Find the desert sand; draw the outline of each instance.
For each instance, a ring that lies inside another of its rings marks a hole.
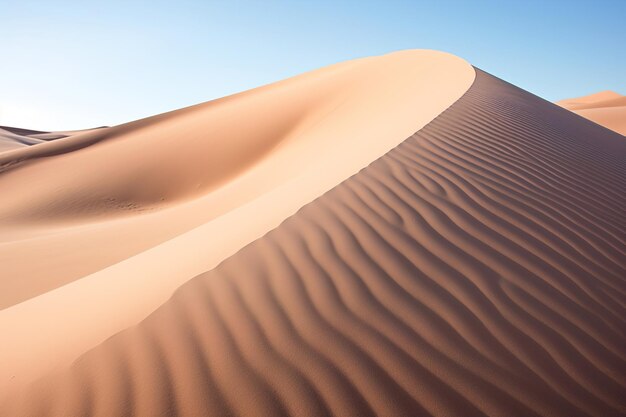
[[[405,416],[619,416],[626,412],[626,265],[624,200],[626,144],[624,137],[504,82],[451,55],[430,51],[409,51],[343,63],[234,96],[124,125],[72,135],[0,153],[0,190],[13,197],[0,203],[1,308],[0,416],[80,415]]]
[[[626,97],[611,91],[605,91],[582,97],[570,99],[560,100],[557,104],[571,111],[596,123],[626,136]]]
[[[89,132],[90,131],[94,131],[101,128],[82,130],[70,131],[48,132],[19,128],[4,126],[0,126],[0,153],[16,149],[16,148],[25,147],[45,142],[68,137]]]
[[[460,58],[433,51],[399,53],[342,63],[244,93],[124,125],[106,128],[0,154],[0,189],[13,197],[0,205],[0,263],[4,266],[0,289],[0,333],[12,336],[0,361],[0,386],[28,380],[53,366],[68,363],[78,355],[113,334],[140,321],[171,296],[178,285],[215,266],[226,257],[273,228],[298,209],[387,152],[434,118],[465,92],[474,80],[474,69]],[[73,334],[72,341],[62,335]]]

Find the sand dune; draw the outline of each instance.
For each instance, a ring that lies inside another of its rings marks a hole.
[[[195,416],[623,416],[626,412],[626,262],[624,196],[626,185],[626,141],[623,137],[476,69],[471,87],[452,105],[398,145],[357,170],[264,235],[180,287],[171,298],[138,325],[131,326],[80,356],[68,367],[57,361],[57,368],[26,388],[16,389],[52,363],[39,361],[49,343],[53,355],[68,358],[89,344],[76,332],[91,321],[100,337],[111,331],[94,318],[120,323],[117,296],[124,316],[141,317],[147,305],[138,297],[149,296],[158,283],[187,281],[187,274],[218,259],[213,242],[234,224],[227,222],[217,229],[201,226],[109,268],[0,311],[0,324],[8,342],[1,369],[15,375],[0,406],[1,416],[164,416],[174,415]],[[112,303],[91,317],[89,287]],[[124,289],[114,280],[126,281],[140,312],[129,310]],[[254,205],[237,220],[253,217],[260,206]],[[76,338],[63,346],[56,340],[66,334]],[[39,324],[43,314],[57,333]],[[143,216],[121,216],[129,225]],[[76,306],[85,307],[85,320],[80,319]],[[95,223],[96,215],[88,214],[81,221]],[[422,107],[406,110],[420,118]],[[40,364],[29,370],[28,357]],[[148,275],[142,282],[133,275]]]
[[[70,136],[64,134],[49,132],[36,131],[32,130],[2,126],[0,126],[0,153],[16,149],[17,148],[29,146],[42,143],[48,140],[52,140]]]
[[[106,128],[0,154],[0,190],[13,198],[0,202],[0,263],[3,267],[0,294],[0,333],[6,337],[0,361],[0,390],[26,382],[70,361],[115,333],[140,321],[168,299],[179,285],[214,266],[275,226],[303,206],[383,155],[442,112],[468,89],[476,76],[471,66],[460,58],[434,51],[410,51],[342,63],[227,98],[115,127]]]
[[[626,140],[618,135],[476,69],[475,82],[458,101],[388,153],[299,210],[280,225],[207,272],[182,285],[173,297],[138,325],[121,332],[80,357],[69,367],[51,373],[19,394],[12,394],[0,407],[2,415],[95,415],[388,416],[622,416],[626,411],[626,253],[625,238]],[[211,258],[209,241],[188,239],[201,246],[198,254]],[[151,257],[144,252],[143,261],[155,260],[177,246],[164,246]],[[163,279],[156,267],[151,278]]]
[[[89,131],[93,131],[101,128],[83,130],[71,131],[46,132],[27,129],[4,126],[0,126],[0,153],[18,148],[39,144],[44,142],[85,133]]]
[[[577,98],[562,100],[556,103],[573,112],[594,122],[626,136],[626,97],[611,91],[605,91],[599,93]]]
[[[15,134],[11,132],[0,127],[0,153],[22,147],[40,143],[44,141],[43,140]]]
[[[255,200],[272,197],[291,213],[351,175],[392,148],[444,110],[468,88],[474,76],[471,66],[457,57],[433,51],[419,51],[364,59],[336,65],[255,90],[181,110],[114,127],[95,130],[31,147],[21,148],[0,155],[0,189],[13,197],[0,205],[0,260],[5,266],[5,276],[0,285],[0,307],[8,307],[99,270],[219,217]],[[276,225],[287,215],[259,214],[258,222]],[[31,257],[32,251],[48,253],[47,257]],[[233,252],[253,239],[235,246]]]

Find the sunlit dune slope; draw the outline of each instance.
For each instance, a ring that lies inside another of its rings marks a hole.
[[[626,136],[626,97],[611,91],[605,91],[586,96],[572,99],[560,100],[557,104],[574,112],[579,115],[605,127],[615,131]]]
[[[88,349],[128,326],[134,325],[167,300],[180,284],[209,269],[247,244],[267,233],[303,206],[368,165],[428,123],[464,94],[474,80],[475,72],[465,60],[441,52],[417,50],[345,62],[236,95],[119,126],[106,128],[0,153],[0,193],[12,198],[0,200],[0,319],[0,332],[3,336],[3,352],[0,356],[0,388],[20,385],[60,365],[66,365]]]
[[[0,291],[0,307],[7,307],[114,263],[271,193],[276,202],[292,212],[365,166],[424,125],[458,98],[471,84],[474,74],[469,64],[451,55],[432,51],[410,51],[342,63],[264,87],[192,107],[114,127],[101,129],[0,154],[0,191],[12,197],[0,203],[0,260],[5,266]],[[282,214],[276,220],[271,213],[257,213],[258,221],[272,225],[284,218]],[[45,252],[47,257],[32,256],[32,252]],[[238,225],[233,223],[232,233],[239,234]]]
[[[0,410],[10,416],[112,415],[319,416],[484,416],[618,417],[626,414],[626,290],[624,190],[626,186],[626,142],[623,137],[478,70],[476,80],[466,94],[443,113],[385,155],[304,207],[276,228],[209,271],[182,285],[172,298],[140,324],[123,331],[82,356],[68,368],[48,375],[19,395],[12,395]],[[211,257],[211,245],[199,243],[199,256]],[[156,270],[150,279],[163,278]]]

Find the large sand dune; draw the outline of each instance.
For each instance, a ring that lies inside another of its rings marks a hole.
[[[409,51],[346,62],[233,96],[119,126],[100,129],[0,154],[0,191],[11,198],[0,201],[0,309],[0,334],[6,336],[0,361],[0,388],[22,384],[58,365],[64,365],[113,334],[140,321],[170,297],[179,285],[216,265],[248,243],[268,232],[297,210],[387,152],[442,112],[468,89],[476,76],[472,67],[460,58],[434,51]]]
[[[605,127],[615,131],[626,136],[626,97],[611,91],[604,91],[599,93],[577,98],[561,100],[557,104],[574,112],[579,115]]]
[[[0,416],[84,415],[397,416],[620,416],[626,413],[626,258],[625,236],[626,142],[623,137],[476,69],[468,74],[459,61],[450,60],[433,71],[454,67],[431,92],[414,101],[402,98],[402,115],[415,115],[417,132],[393,149],[399,130],[381,119],[374,136],[386,144],[359,160],[361,142],[345,139],[346,149],[334,143],[311,156],[317,161],[328,152],[340,152],[340,158],[315,166],[311,182],[295,181],[299,187],[313,186],[342,162],[355,164],[301,199],[283,197],[238,210],[236,220],[266,223],[249,236],[233,243],[229,234],[243,231],[234,223],[184,224],[171,233],[194,227],[186,233],[110,267],[47,292],[51,285],[34,286],[6,303],[31,297],[0,312],[0,331],[7,336],[1,364],[7,394],[0,404]],[[27,211],[22,223],[16,220],[34,196],[24,194],[23,200],[6,206],[7,225],[20,225],[6,233],[26,242],[46,227],[108,224],[114,221],[129,226],[128,237],[143,229],[129,227],[148,215],[119,213],[99,205],[95,210],[50,209],[43,218]],[[129,325],[189,274],[226,257],[223,262],[181,286],[171,298],[138,325]],[[44,162],[34,151],[56,156],[49,143],[31,147],[16,160],[14,175]],[[174,188],[169,198],[178,212],[205,192]],[[447,77],[458,82],[436,109],[423,116]],[[291,214],[287,209],[269,221],[265,215],[285,203],[299,211],[274,228],[272,223]],[[252,242],[228,258],[214,243],[237,246],[247,239]],[[113,334],[117,327],[129,327],[91,350],[94,341]],[[364,133],[372,121],[356,113]],[[6,184],[29,178],[11,177],[3,174]],[[41,380],[22,388],[27,381],[46,373]],[[143,207],[159,206],[147,196]],[[160,206],[153,215],[175,209]],[[70,367],[62,365],[84,352]],[[107,306],[97,306],[98,293]],[[101,143],[86,135],[85,143]],[[385,128],[395,139],[385,140]]]

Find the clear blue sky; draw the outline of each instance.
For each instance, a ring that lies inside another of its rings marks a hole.
[[[626,94],[626,0],[612,1],[435,1],[270,1],[132,1],[60,1],[0,0],[0,41],[2,49],[0,68],[0,124],[47,130],[73,129],[116,124],[220,97],[343,60],[413,48],[437,49],[459,55],[474,65],[552,101],[609,89]]]

